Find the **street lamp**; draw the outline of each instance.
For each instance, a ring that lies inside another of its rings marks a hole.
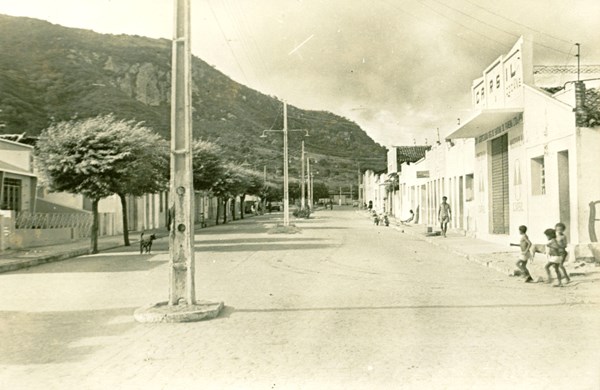
[[[305,132],[305,137],[309,135],[307,129],[288,129],[287,112],[287,102],[283,100],[283,111],[284,125],[282,130],[264,130],[260,138],[267,138],[266,132],[283,132],[283,148],[284,170],[284,218],[283,223],[284,227],[288,227],[290,223],[289,220],[289,187],[288,164],[289,164],[288,157],[288,132]]]

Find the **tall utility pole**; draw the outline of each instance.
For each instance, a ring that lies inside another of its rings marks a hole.
[[[194,198],[192,167],[192,132],[191,109],[192,93],[191,89],[192,79],[191,67],[190,0],[175,0],[174,34],[172,44],[172,65],[171,128],[170,189],[169,205],[170,223],[169,231],[170,273],[169,305],[175,305],[184,302],[190,305],[195,304],[194,223]]]
[[[577,47],[577,55],[576,53],[577,61],[577,81],[580,81],[580,45],[579,43],[575,43],[575,44]]]
[[[301,159],[301,209],[304,210],[306,206],[305,185],[305,155],[304,140],[302,140]]]
[[[283,117],[284,125],[282,130],[274,130],[270,129],[266,130],[263,130],[262,138],[266,137],[266,132],[283,132],[283,156],[284,162],[283,166],[284,170],[284,200],[283,198],[284,208],[283,224],[286,228],[290,225],[289,212],[289,182],[288,167],[289,163],[288,150],[288,134],[291,130],[292,132],[299,131],[305,131],[307,136],[309,132],[305,129],[294,129],[290,130],[288,129],[287,106],[287,102],[283,100]]]
[[[314,172],[311,172],[310,179],[309,177],[310,183],[310,198],[311,206],[313,206],[315,204],[314,199]]]
[[[313,206],[312,199],[311,189],[310,180],[311,173],[310,166],[310,158],[308,158],[306,159],[307,169],[307,176],[308,186],[307,184],[308,190],[308,200],[309,198],[308,206],[311,211]]]
[[[287,109],[287,102],[283,101],[283,119],[284,123],[283,130],[284,163],[284,211],[283,224],[285,227],[289,226],[289,188],[288,165],[288,132]]]
[[[361,185],[361,179],[360,162],[358,162],[357,164],[357,168],[358,186],[358,197],[359,209],[362,209],[363,207],[363,199]]]

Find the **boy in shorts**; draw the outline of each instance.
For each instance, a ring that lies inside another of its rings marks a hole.
[[[556,231],[553,229],[546,229],[544,232],[548,240],[546,245],[547,249],[546,255],[547,254],[548,261],[545,267],[547,274],[548,278],[547,283],[551,283],[552,279],[551,275],[550,268],[554,269],[558,279],[557,283],[554,287],[562,287],[561,276],[559,269],[559,265],[561,264],[562,258],[560,254],[560,247],[556,239]]]
[[[521,237],[519,245],[521,252],[518,259],[516,265],[521,272],[525,279],[525,283],[529,283],[533,281],[530,273],[527,268],[527,264],[529,260],[532,260],[530,251],[532,246],[532,244],[527,235],[527,227],[523,225],[519,226],[519,230]]]
[[[564,233],[566,229],[565,223],[560,222],[555,225],[556,237],[557,242],[560,247],[559,254],[562,258],[561,262],[559,265],[559,269],[562,273],[566,280],[566,283],[570,283],[571,280],[564,266],[564,262],[565,262],[568,254],[566,249],[568,244],[566,236]]]

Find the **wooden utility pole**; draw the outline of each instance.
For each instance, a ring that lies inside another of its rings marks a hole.
[[[301,209],[304,210],[306,206],[305,185],[305,153],[304,140],[302,140],[301,155]]]
[[[363,199],[362,193],[363,191],[361,187],[361,179],[360,162],[358,162],[357,165],[358,188],[358,197],[359,209],[362,209],[363,207]]]
[[[307,187],[308,191],[308,206],[311,211],[313,206],[312,202],[312,198],[310,180],[311,175],[310,164],[310,158],[308,158],[306,159],[307,169],[307,176],[306,178],[308,183]]]
[[[192,81],[191,77],[190,0],[175,0],[174,25],[174,34],[172,43],[171,124],[170,195],[169,199],[170,227],[169,225],[170,275],[169,306],[184,303],[191,305],[195,304],[194,253],[194,195],[192,169],[192,137],[191,106],[192,94],[191,87]]]
[[[283,166],[284,170],[284,200],[283,198],[284,208],[283,224],[286,228],[290,225],[289,212],[289,178],[288,167],[289,163],[288,150],[288,132],[304,131],[308,136],[308,131],[305,129],[294,129],[290,130],[288,129],[287,106],[287,102],[283,100],[283,117],[284,125],[282,130],[274,130],[270,129],[266,130],[263,130],[261,137],[266,137],[265,133],[270,132],[283,132],[283,154],[284,162]]]
[[[289,162],[288,153],[288,132],[287,109],[287,103],[285,100],[283,103],[283,119],[284,123],[283,128],[283,133],[284,163],[284,207],[283,226],[288,227],[290,223],[289,214],[289,181],[288,166]]]

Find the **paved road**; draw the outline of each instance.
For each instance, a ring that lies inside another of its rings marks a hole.
[[[600,389],[600,315],[598,302],[576,286],[559,289],[539,284],[527,285],[445,252],[423,241],[386,227],[376,227],[356,212],[338,210],[318,212],[317,218],[300,223],[302,235],[268,235],[267,226],[275,220],[264,217],[204,230],[198,234],[196,247],[198,298],[224,300],[228,308],[217,320],[185,324],[136,324],[130,315],[136,307],[166,299],[168,275],[166,239],[159,240],[152,256],[118,250],[0,275],[0,388],[49,389],[179,389],[200,388],[281,389],[348,388],[465,389]]]

